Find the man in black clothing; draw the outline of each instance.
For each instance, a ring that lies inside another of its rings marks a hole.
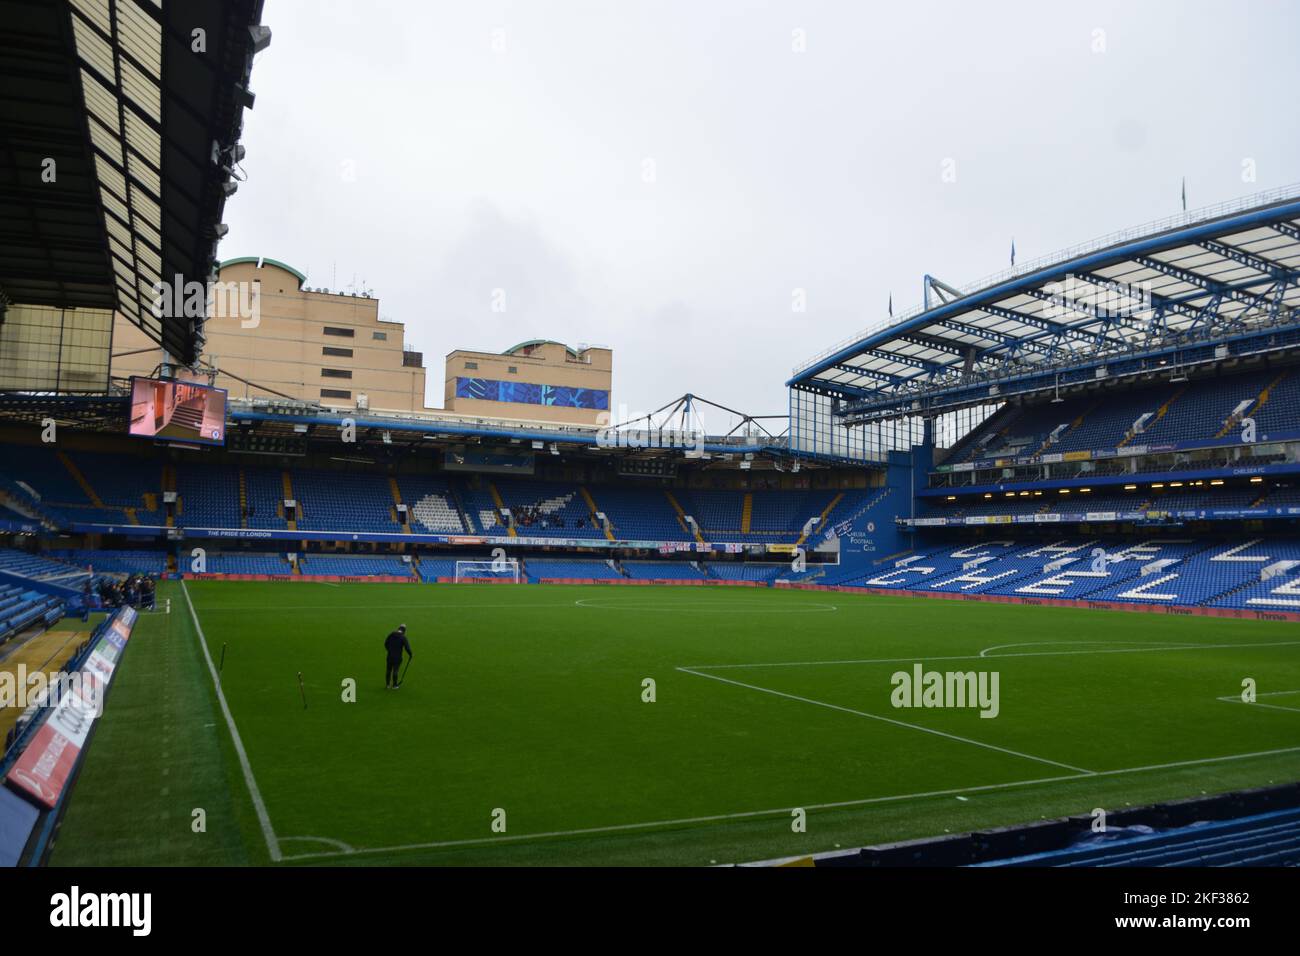
[[[410,657],[414,657],[409,641],[406,636],[406,625],[402,624],[393,632],[388,635],[385,641],[385,646],[387,653],[386,680],[386,689],[398,689],[400,685],[400,668],[403,650]]]

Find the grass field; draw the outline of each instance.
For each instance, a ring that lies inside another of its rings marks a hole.
[[[644,587],[347,585],[203,582],[165,588],[172,613],[145,616],[133,636],[54,849],[53,864],[688,864],[739,862],[1028,821],[1300,778],[1300,631],[1293,624],[760,589]],[[999,716],[986,720],[974,709],[902,709],[891,706],[891,675],[919,663],[929,670],[998,672]],[[400,691],[383,688],[383,637],[404,621],[416,656]],[[221,685],[247,763],[230,733],[199,639],[215,664],[226,646]],[[1258,682],[1259,705],[1231,700],[1248,676]],[[792,809],[806,810],[806,832],[792,832]],[[191,830],[194,807],[206,812],[206,833]],[[356,702],[342,700],[346,679],[356,681]],[[505,811],[506,832],[491,829],[495,810]],[[642,701],[646,677],[655,681],[655,702]],[[296,675],[302,671],[308,704],[304,710]]]

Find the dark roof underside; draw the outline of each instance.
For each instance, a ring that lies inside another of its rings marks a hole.
[[[206,282],[216,262],[214,225],[221,220],[229,163],[212,163],[213,142],[226,147],[238,140],[253,43],[248,27],[260,20],[261,0],[187,0],[162,4],[147,0],[0,0],[0,223],[0,289],[11,302],[67,308],[117,309],[186,365],[194,362],[201,348],[201,325],[181,316],[158,318],[153,311],[155,282]],[[203,30],[204,52],[194,52],[194,30]]]

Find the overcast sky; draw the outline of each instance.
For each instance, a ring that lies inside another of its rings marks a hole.
[[[221,256],[268,255],[308,272],[308,286],[371,288],[384,317],[406,323],[408,342],[425,353],[431,406],[441,406],[443,356],[455,347],[499,351],[531,337],[614,348],[614,404],[642,414],[688,391],[754,413],[784,412],[791,365],[884,318],[891,293],[898,312],[919,302],[925,272],[959,286],[1006,267],[1013,236],[1019,262],[1178,211],[1183,176],[1191,209],[1300,181],[1300,124],[1296,117],[1300,4],[1277,2],[1006,3],[722,2],[718,0],[461,2],[266,0],[264,19],[274,40],[253,66],[256,108],[245,114],[246,181],[228,204]],[[502,290],[505,311],[493,311],[493,290]]]

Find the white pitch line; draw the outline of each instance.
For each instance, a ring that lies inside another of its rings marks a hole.
[[[1269,709],[1293,712],[1300,712],[1300,707],[1291,707],[1260,702],[1258,699],[1252,702],[1243,701],[1239,695],[1228,695],[1216,698],[1219,701],[1242,704]],[[1256,697],[1294,696],[1300,694],[1300,690],[1289,690],[1287,691],[1279,691],[1259,693]]]
[[[1016,653],[984,656],[983,654],[938,656],[920,655],[898,658],[826,660],[782,662],[768,662],[701,665],[690,665],[691,670],[707,670],[766,667],[786,667],[863,664],[908,663],[959,660],[994,659],[1046,656],[1070,656],[1096,654],[1139,653],[1196,650],[1276,647],[1300,645],[1300,641],[1214,644],[1195,644],[1155,647],[1120,648],[1100,650],[1055,651]],[[1068,645],[1079,642],[1055,642]]]
[[[1039,641],[1035,642],[1022,642],[993,646],[981,650],[979,657],[1002,656],[1015,656],[1013,655],[991,655],[990,652],[1009,648],[1040,646],[1086,645],[1100,646],[1105,645],[1123,645],[1148,648],[1155,646],[1175,647],[1182,648],[1199,646],[1194,643],[1184,642],[1150,641]]]
[[[207,646],[205,637],[184,580],[181,580],[182,589],[211,676],[218,701],[226,722],[254,807],[272,862],[282,860],[282,854],[263,799],[254,777],[249,760],[222,689],[220,681]]]
[[[791,807],[787,807],[626,824],[622,824],[524,834],[407,844],[333,852],[327,851],[292,855],[283,858],[285,862],[308,859],[446,848],[580,836],[731,821],[778,815],[788,817]],[[987,792],[1046,784],[1090,781],[1099,777],[1164,770],[1299,752],[1299,746],[1280,749],[1189,760],[1096,772],[1092,774],[1074,774],[957,788],[803,805],[804,810],[832,810],[961,794]]]
[[[945,732],[872,713],[858,710],[827,702],[783,692],[685,668],[679,667],[675,670],[769,694],[911,729],[1037,762],[1075,771],[1083,775],[1091,775],[1096,772],[1090,770]]]
[[[533,604],[529,603],[509,604],[478,604],[468,605],[446,604],[398,604],[392,603],[377,605],[330,605],[324,608],[321,604],[303,605],[277,605],[270,607],[263,605],[210,607],[204,609],[207,614],[225,611],[247,611],[328,610],[387,610],[395,613],[404,610],[468,610],[483,609],[494,610],[520,608],[554,608],[573,609],[573,603],[567,602],[559,604]]]
[[[695,605],[679,605],[675,606],[642,602],[599,604],[586,603],[602,599],[577,599],[573,605],[586,609],[642,612],[711,613],[733,614],[737,609],[750,610],[760,610],[766,614],[790,614],[835,612],[840,609],[835,605],[815,602],[785,608],[768,606],[762,603],[753,603],[746,605],[730,605],[714,602]]]

